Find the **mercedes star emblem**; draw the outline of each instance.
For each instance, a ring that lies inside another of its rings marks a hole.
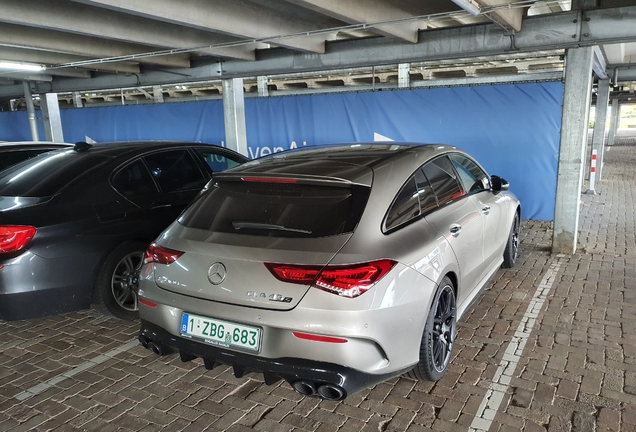
[[[208,274],[208,278],[210,282],[214,285],[219,285],[225,280],[227,271],[225,265],[219,262],[216,262],[209,267]]]

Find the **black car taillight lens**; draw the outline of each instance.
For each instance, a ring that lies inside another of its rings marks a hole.
[[[26,247],[32,239],[36,233],[36,228],[29,226],[0,226],[0,253],[10,253],[19,251]]]
[[[272,263],[265,263],[265,265],[276,278],[284,282],[300,284],[309,284],[313,287],[345,297],[354,298],[366,292],[395,266],[397,261],[386,259],[366,263],[322,267],[278,264]]]
[[[172,249],[167,248],[160,246],[153,242],[148,248],[145,254],[144,261],[145,264],[151,263],[164,264],[170,264],[176,261],[180,257],[184,254],[184,252]]]

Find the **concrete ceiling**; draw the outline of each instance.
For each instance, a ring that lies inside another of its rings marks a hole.
[[[399,63],[402,56],[408,61],[428,61],[463,56],[462,62],[472,54],[465,42],[457,54],[431,55],[431,51],[451,51],[453,41],[471,41],[469,33],[493,35],[506,40],[506,50],[482,37],[474,54],[510,54],[510,47],[523,49],[523,39],[526,22],[540,23],[535,17],[542,18],[542,30],[527,30],[546,37],[547,18],[563,16],[571,9],[605,7],[616,8],[625,7],[631,18],[633,0],[577,0],[574,7],[566,0],[465,0],[482,9],[477,15],[471,14],[450,0],[72,0],[0,0],[0,61],[40,64],[47,68],[40,72],[19,72],[15,70],[0,70],[0,99],[20,96],[21,80],[31,80],[36,91],[79,91],[218,79],[228,76],[256,76],[260,74],[298,73],[343,67],[368,66],[376,57],[379,64]],[[629,40],[629,34],[609,37],[601,50],[606,64],[626,67],[636,63],[636,44]],[[535,38],[525,51],[552,48],[537,43]],[[559,21],[554,33],[568,30]],[[583,31],[574,30],[574,37],[584,38]],[[554,43],[554,49],[567,48],[565,44]],[[461,33],[443,32],[450,29],[462,29]],[[271,66],[278,59],[280,66]],[[346,54],[338,54],[340,47]]]

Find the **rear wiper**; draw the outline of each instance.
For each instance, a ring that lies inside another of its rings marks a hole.
[[[245,228],[246,229],[256,229],[273,230],[291,232],[301,233],[306,234],[312,234],[312,231],[308,230],[298,229],[286,227],[285,226],[266,223],[253,222],[245,221],[233,221],[232,224],[235,229],[238,230]]]

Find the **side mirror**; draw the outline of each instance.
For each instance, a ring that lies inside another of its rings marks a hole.
[[[500,177],[492,174],[491,179],[491,184],[493,192],[498,193],[496,192],[505,191],[509,189],[509,185],[508,181],[503,178]]]

